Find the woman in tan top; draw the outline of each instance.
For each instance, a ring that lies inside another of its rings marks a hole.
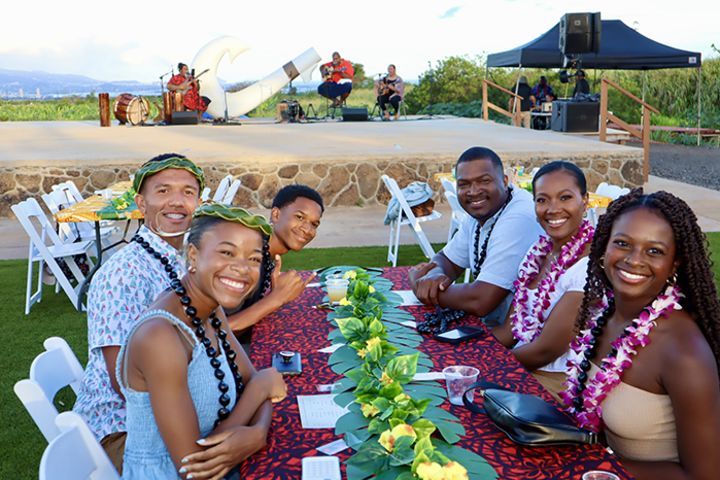
[[[570,411],[584,427],[605,432],[608,443],[623,460],[623,464],[637,479],[720,479],[720,384],[718,376],[718,361],[720,357],[720,306],[704,238],[691,209],[680,199],[666,192],[644,195],[639,188],[612,203],[598,224],[591,249],[585,293],[577,324],[579,335],[571,345],[569,387],[562,395]]]

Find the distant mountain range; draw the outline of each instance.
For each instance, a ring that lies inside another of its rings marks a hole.
[[[106,82],[80,75],[62,74],[57,74],[39,71],[25,71],[0,69],[0,98],[14,99],[19,98],[47,98],[72,95],[84,96],[93,93],[108,92],[112,95],[127,92],[138,94],[160,94],[160,83],[150,84],[134,81],[122,81]]]

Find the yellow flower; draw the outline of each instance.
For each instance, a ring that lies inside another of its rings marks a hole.
[[[376,289],[371,285],[369,285],[369,293],[371,293],[371,294],[376,292]]]
[[[395,440],[390,430],[385,430],[380,436],[378,442],[389,452],[393,452],[394,444]]]
[[[400,424],[393,428],[391,432],[394,438],[398,438],[404,436],[408,436],[412,438],[413,442],[417,439],[417,435],[411,425],[404,423],[405,424]]]
[[[380,411],[379,409],[371,404],[362,404],[361,406],[361,410],[363,414],[366,418],[370,418],[376,416]]]
[[[357,351],[357,355],[361,358],[365,358],[365,357],[367,354],[368,353],[366,348],[363,348]]]
[[[399,424],[391,430],[387,430],[382,433],[378,441],[388,452],[392,452],[394,448],[395,440],[403,436],[413,437],[413,442],[417,437],[412,426],[405,424]]]
[[[417,476],[422,480],[445,480],[445,473],[442,467],[438,463],[434,462],[423,462],[418,465],[416,472]]]
[[[348,279],[355,279],[357,275],[356,271],[352,270],[348,270],[343,274],[343,278]]]
[[[450,480],[468,480],[468,473],[466,469],[460,464],[453,461],[449,461],[443,468],[445,479]]]
[[[398,403],[410,400],[410,398],[407,394],[403,393],[399,394],[393,399],[393,400]]]
[[[369,350],[375,347],[380,345],[381,341],[382,340],[378,337],[373,337],[367,341],[367,350]]]
[[[390,377],[389,377],[385,371],[384,371],[381,377],[380,382],[384,385],[389,385],[393,383],[395,381]]]
[[[342,306],[348,306],[353,304],[345,297],[344,297],[337,303]]]

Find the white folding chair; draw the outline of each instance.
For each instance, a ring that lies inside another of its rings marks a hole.
[[[222,179],[219,183],[217,188],[211,199],[215,202],[223,203],[222,202],[228,192],[233,181],[233,175],[228,175]]]
[[[625,188],[615,185],[609,184],[605,182],[601,182],[598,186],[595,193],[602,196],[608,197],[614,200],[630,192],[630,188]],[[591,208],[587,210],[588,220],[594,225],[596,225],[599,217],[598,212],[596,208]]]
[[[44,202],[50,213],[54,215],[60,211],[73,205],[78,201],[69,189],[62,188],[64,184],[53,186],[53,190],[49,193],[40,195]],[[94,226],[88,222],[66,222],[64,223],[58,223],[57,228],[61,238],[65,241],[71,242],[79,239],[96,241]],[[106,226],[100,228],[101,240],[109,239],[118,230],[114,227]]]
[[[39,469],[39,480],[119,480],[119,475],[105,452],[85,423],[79,415],[73,412],[62,412],[56,419],[57,427],[61,432],[46,448],[41,459]]]
[[[74,306],[77,306],[78,295],[84,276],[75,262],[73,256],[80,254],[86,254],[89,268],[93,266],[89,256],[92,252],[93,241],[87,241],[73,242],[61,239],[35,199],[31,198],[10,207],[30,239],[28,254],[28,265],[26,295],[25,314],[29,314],[30,309],[33,304],[41,300],[43,283],[42,278],[44,265],[48,267]],[[36,292],[32,292],[33,267],[37,264],[39,268],[37,276],[38,285]],[[71,273],[71,278],[67,277],[57,260],[63,260]],[[71,285],[73,281],[77,282],[75,286]]]
[[[451,208],[451,221],[448,233],[448,242],[459,229],[461,224],[470,216],[467,213],[462,207],[459,202],[456,194],[450,191],[446,190],[444,194]],[[466,284],[470,278],[470,269],[466,269],[464,279]]]
[[[54,439],[61,432],[54,423],[58,413],[53,401],[58,391],[69,385],[77,396],[79,392],[84,373],[82,366],[65,340],[59,337],[50,337],[44,341],[45,351],[39,354],[31,364],[29,378],[18,381],[14,387],[14,391],[48,442]]]
[[[445,191],[453,193],[455,195],[457,195],[457,192],[456,183],[452,181],[448,178],[442,177],[441,179],[441,183]]]
[[[387,261],[392,262],[393,266],[397,266],[397,257],[398,253],[401,227],[404,225],[408,225],[412,231],[422,250],[425,256],[429,259],[433,257],[435,253],[420,224],[429,221],[439,219],[442,215],[438,210],[434,210],[430,215],[420,217],[416,217],[395,180],[387,175],[382,175],[382,179],[386,187],[390,192],[393,198],[397,199],[400,206],[400,210],[397,217],[390,222],[390,230]]]
[[[228,188],[227,192],[225,194],[220,203],[228,206],[232,206],[232,203],[236,194],[238,190],[241,185],[241,180],[235,178],[232,182]]]

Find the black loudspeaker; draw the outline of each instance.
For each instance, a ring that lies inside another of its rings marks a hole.
[[[601,17],[599,12],[597,13],[570,13],[566,14],[561,18],[559,26],[559,48],[564,55],[572,54],[591,53],[591,52],[598,53],[600,47],[601,25]]]
[[[580,102],[554,101],[552,109],[551,127],[553,131],[566,132],[597,132],[599,127],[599,114],[600,106],[598,102]]]
[[[368,121],[368,111],[367,107],[362,107],[360,108],[342,108],[342,113],[343,121]]]
[[[171,123],[174,125],[198,125],[198,115],[196,111],[176,111],[172,113],[172,119]]]

